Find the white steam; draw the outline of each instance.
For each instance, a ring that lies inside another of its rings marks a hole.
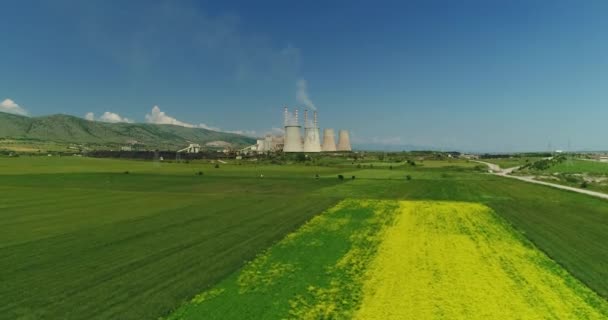
[[[306,80],[302,79],[301,79],[296,82],[296,100],[300,103],[304,105],[306,107],[311,110],[316,111],[316,108],[314,104],[308,95],[307,84]]]

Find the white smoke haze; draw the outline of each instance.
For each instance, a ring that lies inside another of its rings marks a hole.
[[[266,134],[277,135],[284,135],[285,131],[284,128],[274,127],[270,128],[272,129]]]
[[[24,108],[20,106],[11,99],[8,99],[8,98],[0,102],[0,112],[2,112],[20,115],[27,116],[29,115],[28,111],[24,109]]]
[[[295,110],[289,109],[288,110],[285,116],[285,125],[292,126],[294,126],[299,125],[299,119],[296,119],[295,112]],[[302,115],[298,114],[298,118]]]
[[[86,113],[84,118],[87,120],[92,121],[96,120],[95,119],[95,116],[93,112],[89,112],[87,113]]]
[[[312,111],[316,111],[316,107],[312,101],[309,97],[307,87],[307,81],[303,79],[301,79],[296,82],[296,100]]]

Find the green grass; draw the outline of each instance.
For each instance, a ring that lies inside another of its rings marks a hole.
[[[495,210],[541,249],[575,276],[604,297],[608,297],[608,202],[588,196],[480,173],[468,167],[469,163],[437,163],[433,165],[387,169],[376,168],[295,166],[228,164],[216,169],[208,161],[185,164],[65,157],[17,158],[0,158],[0,217],[3,231],[0,236],[0,319],[32,318],[63,319],[152,319],[165,315],[207,288],[221,281],[255,256],[317,214],[345,198],[363,199],[458,200],[483,203]],[[339,183],[336,174],[343,174],[348,180]],[[204,176],[194,175],[203,170]],[[405,181],[405,174],[413,178]]]
[[[554,172],[561,173],[586,173],[594,175],[608,175],[608,163],[604,163],[600,162],[583,160],[572,159],[568,159],[545,170],[545,172],[554,173]]]
[[[365,207],[355,200],[346,200],[312,220],[301,229],[290,235],[212,289],[197,296],[170,316],[168,320],[189,319],[203,316],[209,319],[241,319],[245,318],[266,319],[317,319],[321,317],[313,305],[336,306],[331,314],[324,314],[325,318],[331,318],[352,312],[359,303],[361,278],[365,265],[371,262],[380,240],[379,232],[393,221],[398,206],[393,203],[366,202]]]
[[[539,157],[511,157],[507,158],[498,158],[480,159],[483,161],[499,165],[503,169],[526,165],[527,163],[532,163],[541,159],[543,159]]]
[[[257,177],[257,168],[223,166],[207,175],[197,176],[176,165],[163,167],[164,173],[102,173],[105,164],[110,172],[127,163],[120,161],[69,158],[69,165],[82,172],[53,174],[54,169],[65,170],[52,161],[38,170],[44,173],[2,175],[0,211],[3,231],[0,235],[0,298],[0,319],[15,319],[22,317],[54,319],[148,319],[165,314],[210,284],[215,283],[305,221],[338,201],[337,197],[309,195],[311,191],[338,183],[336,178],[315,180],[307,170],[305,175],[302,168],[267,168],[264,180]],[[146,163],[129,162],[134,167],[146,168]],[[30,159],[35,166],[48,159]],[[3,158],[3,170],[8,170]]]

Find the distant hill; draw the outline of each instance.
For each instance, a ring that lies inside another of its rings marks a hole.
[[[220,132],[199,128],[190,128],[172,125],[166,125],[135,123],[108,123],[88,120],[68,115],[55,115],[39,117],[28,117],[0,112],[0,139],[12,139],[22,141],[45,141],[63,144],[77,144],[86,145],[92,148],[101,148],[105,146],[116,146],[136,143],[148,149],[157,149],[173,150],[182,148],[191,143],[197,143],[202,146],[210,142],[222,141],[237,147],[255,144],[254,138],[236,134]]]

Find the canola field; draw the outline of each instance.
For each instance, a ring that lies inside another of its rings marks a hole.
[[[360,319],[605,319],[608,315],[608,304],[517,233],[500,219],[488,208],[480,204],[448,202],[406,202],[400,202],[397,223],[385,233],[377,255],[369,269],[367,279],[363,287],[364,297],[355,318]]]
[[[168,319],[317,319],[549,319],[605,319],[608,315],[608,303],[540,251],[487,207],[477,203],[429,201],[363,200],[344,200],[334,207],[315,217],[217,285],[202,292],[174,312]]]

